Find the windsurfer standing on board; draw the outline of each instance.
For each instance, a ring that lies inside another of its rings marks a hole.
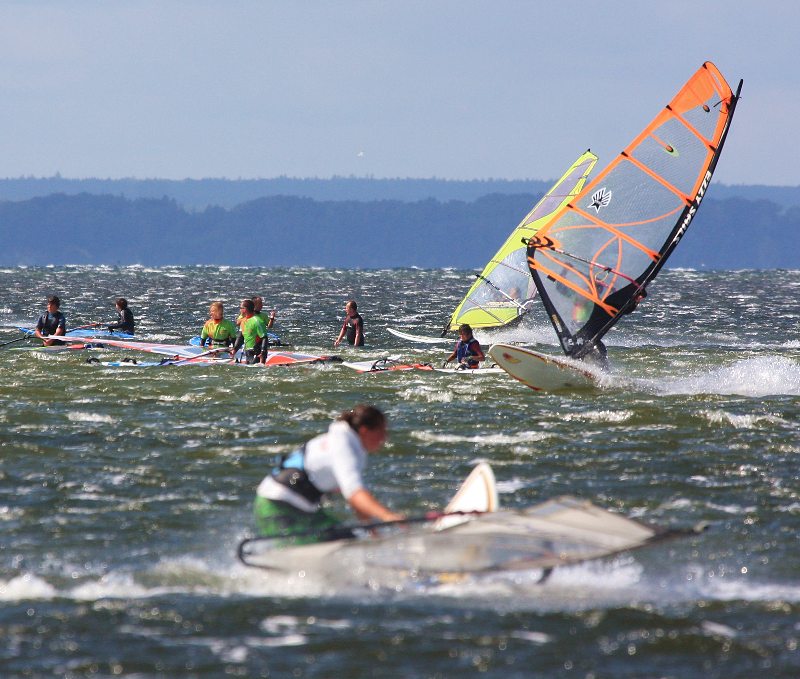
[[[329,427],[327,432],[317,436],[281,459],[280,467],[264,479],[258,487],[254,508],[257,529],[260,535],[268,537],[289,532],[306,533],[317,531],[326,533],[318,537],[310,536],[305,542],[350,537],[350,531],[336,531],[339,520],[320,506],[323,497],[332,493],[341,493],[357,516],[363,520],[395,521],[405,518],[382,505],[365,487],[362,478],[362,471],[366,467],[368,454],[376,452],[384,445],[387,437],[387,424],[385,415],[376,407],[361,404],[349,411],[345,411]]]
[[[58,296],[52,295],[47,298],[47,311],[41,315],[37,322],[35,332],[35,336],[43,340],[45,346],[50,346],[56,344],[62,344],[58,339],[50,339],[54,336],[62,336],[66,334],[66,319],[63,313],[60,312],[60,300]]]
[[[364,346],[363,317],[357,312],[357,303],[353,300],[349,300],[345,306],[345,317],[338,337],[334,342],[334,347],[338,347],[342,340],[346,337],[348,343],[354,346],[359,347]]]
[[[133,334],[135,326],[134,321],[134,316],[132,312],[128,307],[127,299],[119,297],[114,304],[119,315],[119,320],[113,323],[109,324],[107,328],[110,333],[116,330],[124,333]]]
[[[260,318],[264,324],[266,330],[272,328],[274,324],[276,313],[274,309],[270,312],[269,316],[262,311],[263,307],[263,298],[256,296],[252,298],[254,305],[254,315]],[[269,344],[268,334],[265,332],[261,342],[257,343],[255,350],[256,354],[261,357],[262,362],[266,361]]]
[[[445,360],[442,367],[445,367],[452,360],[457,359],[460,368],[465,369],[475,369],[479,368],[479,362],[485,360],[485,356],[480,344],[474,336],[470,324],[463,324],[459,326],[459,334],[460,338],[457,342],[454,350],[450,356]]]
[[[266,328],[260,316],[255,316],[253,299],[246,299],[241,302],[239,331],[233,346],[233,356],[240,348],[244,347],[245,360],[248,365],[258,363],[259,359],[262,364],[266,362],[267,352],[260,349],[256,352],[256,346],[260,347],[263,339],[266,335]]]
[[[604,370],[609,370],[610,366],[608,359],[608,353],[605,344],[599,339],[594,341],[592,348],[585,352],[580,358],[594,364]],[[645,288],[641,287],[634,296],[631,304],[622,314],[626,315],[631,313],[636,310],[640,302],[647,297],[647,292]]]

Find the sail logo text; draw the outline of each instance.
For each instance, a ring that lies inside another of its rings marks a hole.
[[[674,242],[676,242],[682,237],[693,218],[703,198],[712,177],[712,171],[707,171],[697,194],[695,198],[694,203],[685,216],[683,221],[674,238]]]

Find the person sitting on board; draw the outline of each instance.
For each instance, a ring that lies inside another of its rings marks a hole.
[[[303,534],[297,543],[352,537],[350,530],[336,529],[340,521],[321,506],[322,498],[333,493],[340,493],[360,520],[394,521],[405,518],[382,505],[365,486],[362,477],[369,453],[375,453],[384,445],[387,435],[386,417],[379,409],[369,405],[361,404],[351,410],[343,412],[329,427],[327,432],[317,436],[281,459],[280,466],[264,479],[257,488],[254,509],[257,531],[264,537],[293,533]]]
[[[475,369],[479,368],[479,362],[485,360],[485,356],[480,344],[474,336],[470,324],[463,324],[459,326],[459,339],[452,354],[443,362],[443,367],[446,367],[448,363],[455,359],[458,360],[458,369]]]
[[[119,320],[108,325],[107,330],[112,333],[116,330],[128,334],[134,334],[134,330],[135,326],[133,313],[128,307],[127,299],[119,297],[114,304],[119,315]]]
[[[60,312],[60,297],[53,295],[47,298],[47,311],[41,315],[37,322],[34,335],[43,340],[45,346],[49,346],[57,344],[63,344],[58,339],[51,339],[56,336],[62,336],[66,334],[66,319],[63,313]]]
[[[242,318],[237,336],[233,346],[233,355],[243,346],[245,361],[249,365],[259,362],[265,364],[267,356],[267,351],[260,349],[257,353],[256,346],[261,347],[262,340],[266,335],[266,328],[261,317],[255,315],[255,306],[252,299],[246,299],[241,302],[240,311]]]
[[[237,335],[237,329],[233,322],[224,318],[224,307],[222,302],[215,301],[210,304],[209,311],[209,318],[205,323],[200,334],[200,343],[201,349],[208,344],[212,348],[229,346],[234,343]]]
[[[353,346],[360,347],[364,346],[365,341],[364,336],[364,325],[362,316],[357,312],[357,303],[353,300],[349,300],[345,306],[345,315],[339,335],[334,343],[334,347],[338,347],[342,340],[346,337],[348,343]]]

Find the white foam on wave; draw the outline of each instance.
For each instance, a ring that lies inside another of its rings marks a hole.
[[[453,391],[446,389],[441,389],[424,386],[416,386],[399,392],[399,396],[404,400],[411,401],[413,400],[436,403],[449,403],[453,401],[454,397]]]
[[[767,425],[784,424],[788,422],[782,418],[771,415],[765,415],[747,414],[743,415],[730,413],[723,410],[706,410],[698,413],[707,419],[711,424],[720,424],[731,425],[738,429],[752,429],[762,425]]]
[[[542,570],[517,571],[475,575],[413,578],[406,574],[373,580],[356,572],[328,574],[301,571],[289,574],[249,568],[235,561],[227,552],[216,557],[189,556],[163,559],[144,571],[117,570],[70,585],[55,586],[35,573],[25,573],[0,582],[0,602],[44,601],[66,599],[102,607],[117,602],[175,595],[274,597],[286,599],[344,598],[362,602],[392,600],[412,601],[433,596],[473,607],[509,610],[574,611],[640,604],[668,606],[702,600],[798,603],[800,599],[800,584],[755,582],[738,572],[726,577],[713,577],[698,564],[690,564],[655,575],[631,554],[557,568],[542,582]],[[277,646],[301,645],[307,642],[309,629],[314,626],[342,629],[352,628],[352,621],[278,615],[265,617],[259,626],[268,636],[267,644]],[[729,633],[711,623],[703,632],[713,636],[724,636]],[[546,643],[547,639],[535,637],[528,640],[537,643]]]
[[[497,482],[496,485],[497,492],[500,494],[512,494],[523,488],[528,487],[528,483],[517,478],[511,479]]]
[[[0,601],[11,602],[16,601],[39,600],[49,600],[57,596],[57,589],[42,578],[30,573],[26,573],[15,577],[7,581],[0,581]]]
[[[717,578],[707,580],[703,587],[704,593],[712,599],[727,601],[741,600],[753,602],[773,602],[777,601],[794,604],[800,603],[800,583],[755,583],[747,578]]]
[[[88,412],[70,412],[67,416],[68,420],[73,422],[94,423],[113,423],[113,419],[111,416]]]
[[[499,433],[489,434],[479,434],[470,436],[450,434],[439,434],[429,431],[416,431],[411,433],[411,436],[424,442],[449,443],[477,443],[485,445],[506,445],[523,444],[535,441],[542,441],[550,438],[551,434],[535,431],[521,432],[514,434],[503,434]]]
[[[502,572],[455,578],[446,578],[442,581],[433,580],[417,590],[417,594],[446,597],[451,600],[466,600],[471,606],[482,603],[506,610],[571,611],[599,607],[620,605],[636,597],[643,570],[642,566],[629,556],[621,556],[608,560],[590,562],[557,568],[542,582],[542,570]]]
[[[689,376],[652,382],[656,392],[664,394],[715,394],[757,397],[776,395],[800,395],[800,363],[790,358],[781,356],[760,356],[740,360],[733,364],[695,373]]]
[[[634,416],[634,412],[629,410],[616,411],[603,410],[599,411],[593,411],[577,413],[565,413],[561,418],[567,421],[590,422],[610,422],[614,423],[623,422]]]

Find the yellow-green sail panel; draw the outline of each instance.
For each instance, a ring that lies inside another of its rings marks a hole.
[[[598,158],[588,150],[579,157],[567,171],[540,200],[513,231],[498,251],[487,264],[464,298],[454,311],[444,332],[454,330],[464,322],[475,328],[490,328],[503,326],[525,315],[531,308],[536,289],[527,264],[526,245],[522,240],[532,237],[554,213],[566,205],[582,188]]]

